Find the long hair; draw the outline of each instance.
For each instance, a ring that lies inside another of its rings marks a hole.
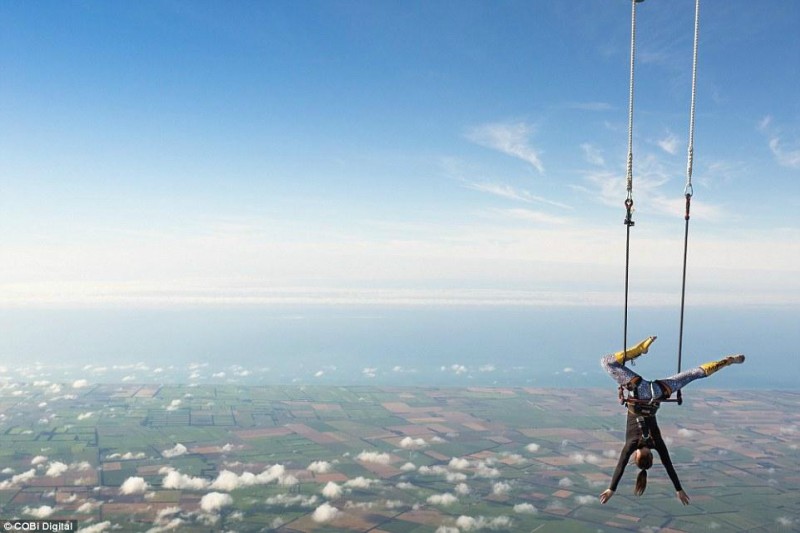
[[[647,470],[653,465],[653,457],[649,448],[645,447],[640,449],[635,459],[636,465],[641,469],[636,479],[634,490],[634,495],[641,496],[645,491],[647,483]]]

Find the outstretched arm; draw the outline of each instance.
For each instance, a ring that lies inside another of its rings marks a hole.
[[[609,488],[612,492],[616,491],[619,482],[623,474],[627,464],[631,456],[635,450],[637,444],[635,440],[628,440],[621,451],[616,468],[615,468]]]
[[[660,434],[659,430],[653,437],[655,446],[654,446],[658,453],[662,463],[670,478],[674,486],[675,490],[681,493],[683,492],[680,481],[673,465],[667,448]]]

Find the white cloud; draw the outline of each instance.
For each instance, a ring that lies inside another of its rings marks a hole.
[[[486,193],[511,200],[529,203],[540,203],[566,209],[571,209],[568,205],[539,196],[535,195],[524,189],[518,189],[506,184],[490,183],[486,182],[470,183],[464,185],[469,189]]]
[[[36,470],[32,468],[32,469],[19,474],[14,475],[10,479],[0,482],[0,490],[4,490],[15,486],[21,483],[24,483],[34,478],[36,474]]]
[[[552,215],[539,211],[521,208],[514,208],[510,209],[498,209],[494,211],[499,214],[513,219],[526,221],[538,224],[553,225],[563,225],[567,223],[569,219]]]
[[[509,483],[502,481],[492,484],[492,494],[497,495],[505,495],[510,491],[511,487]]]
[[[88,380],[84,379],[79,379],[75,381],[74,380],[72,387],[76,389],[83,388],[85,388],[89,386],[89,384]]]
[[[559,480],[558,485],[561,488],[568,488],[572,486],[573,484],[572,480],[567,477],[564,477]]]
[[[511,520],[508,516],[502,515],[497,517],[489,518],[482,516],[477,517],[477,518],[464,515],[460,515],[456,521],[456,525],[463,531],[472,531],[485,529],[494,530],[506,530],[510,528],[511,524]]]
[[[348,488],[365,489],[370,488],[372,485],[379,484],[379,481],[375,479],[369,479],[362,476],[358,476],[358,477],[348,480],[343,485]]]
[[[469,460],[462,458],[454,458],[449,461],[448,466],[453,469],[459,470],[463,470],[469,468],[470,464]]]
[[[513,507],[514,512],[522,514],[534,514],[538,512],[537,508],[533,505],[529,503],[522,503],[518,504],[515,504]]]
[[[149,486],[142,477],[133,476],[126,479],[122,484],[119,489],[120,494],[126,495],[137,494],[143,494],[149,487]]]
[[[77,416],[77,420],[84,420],[93,416],[94,413],[92,412],[84,412],[86,413],[81,413]]]
[[[177,443],[174,447],[170,449],[164,450],[162,452],[163,457],[168,458],[172,458],[180,456],[185,454],[189,451],[183,444]]]
[[[323,523],[328,522],[334,519],[339,516],[340,512],[336,507],[330,505],[330,504],[326,502],[316,508],[312,515],[313,520],[318,523]]]
[[[356,459],[364,462],[368,462],[382,464],[387,464],[391,463],[391,457],[388,453],[378,452],[373,452],[363,451],[357,455]]]
[[[55,510],[54,508],[48,505],[41,505],[43,506],[33,508],[28,506],[24,507],[22,513],[32,516],[37,519],[44,519],[52,515]]]
[[[439,505],[446,506],[454,504],[458,501],[457,497],[451,493],[444,493],[440,494],[435,494],[428,497],[426,501],[430,504],[435,505]]]
[[[176,470],[170,470],[162,480],[162,486],[166,489],[204,490],[209,487],[210,483],[207,479],[199,477],[195,477],[185,474],[183,474]]]
[[[696,433],[696,432],[687,428],[680,428],[677,432],[678,435],[682,437],[689,438],[693,437]]]
[[[588,495],[577,495],[575,498],[578,504],[583,505],[587,505],[595,502],[598,499],[594,496]]]
[[[676,155],[679,145],[679,140],[677,136],[670,132],[669,131],[665,137],[657,141],[658,146],[663,150],[668,153],[672,155]]]
[[[434,533],[460,533],[460,529],[456,527],[453,527],[442,525],[438,527],[437,528]]]
[[[310,471],[318,474],[322,474],[327,473],[331,471],[332,467],[331,463],[324,461],[315,461],[310,464],[306,469]]]
[[[772,137],[769,142],[769,146],[778,163],[782,166],[794,169],[800,169],[800,143],[794,143],[787,147],[787,143],[778,137]]]
[[[314,495],[307,496],[300,494],[290,495],[292,494],[279,494],[268,497],[265,501],[266,505],[290,507],[293,506],[310,507],[315,506],[319,498]]]
[[[536,443],[530,443],[524,448],[529,452],[534,453],[540,450],[540,445]]]
[[[426,447],[427,445],[426,441],[422,438],[414,438],[406,436],[399,442],[399,446],[404,449],[418,449]]]
[[[67,464],[57,461],[55,461],[50,463],[46,472],[45,475],[49,477],[56,477],[60,476],[66,472],[69,468]]]
[[[36,465],[42,464],[48,461],[48,457],[43,455],[38,455],[34,457],[33,457],[30,463],[33,466],[38,466]]]
[[[492,123],[475,127],[468,131],[466,135],[467,139],[481,146],[496,150],[507,155],[523,160],[529,164],[541,174],[545,171],[538,152],[530,143],[530,137],[533,132],[531,126],[522,122],[514,123]]]
[[[362,373],[365,377],[372,378],[376,377],[377,369],[378,368],[370,367],[365,367],[362,371]]]
[[[232,497],[228,494],[216,492],[210,492],[202,497],[200,501],[200,506],[203,511],[210,513],[214,513],[218,511],[223,507],[232,505],[233,501]]]
[[[341,486],[334,482],[330,481],[324,487],[321,492],[324,497],[328,499],[333,500],[340,498],[343,494],[343,490]]]
[[[477,466],[475,474],[478,477],[490,478],[499,477],[500,473],[498,469],[491,467],[486,463],[484,461],[480,461]]]
[[[580,145],[582,150],[583,150],[585,158],[589,163],[598,166],[605,166],[605,161],[602,154],[602,151],[589,143],[585,143]]]
[[[82,527],[78,531],[78,533],[102,533],[112,528],[112,522],[108,521],[101,522]]]
[[[415,470],[416,466],[412,463],[411,462],[407,462],[400,467],[401,471],[406,471],[406,472]]]
[[[127,452],[123,454],[115,453],[108,456],[107,455],[107,459],[112,460],[129,460],[142,459],[146,457],[146,454],[143,452],[139,452],[135,453],[131,452]]]
[[[274,482],[286,486],[297,484],[298,480],[294,476],[287,474],[284,465],[276,464],[264,469],[260,474],[254,474],[250,472],[245,472],[238,474],[228,470],[224,470],[218,474],[217,478],[210,484],[210,488],[216,490],[231,491],[241,487],[268,484]]]
[[[462,482],[457,484],[454,488],[456,494],[461,495],[467,495],[471,493],[471,490],[469,486],[465,483]]]

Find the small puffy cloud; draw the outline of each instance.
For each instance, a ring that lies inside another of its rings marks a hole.
[[[316,508],[312,515],[313,520],[318,523],[323,523],[328,522],[336,518],[341,512],[335,507],[326,502]]]
[[[373,368],[367,367],[369,368],[363,368],[362,373],[365,377],[372,378],[376,377],[377,369],[378,368]]]
[[[210,513],[214,513],[220,510],[222,507],[229,506],[233,503],[233,499],[229,494],[216,492],[210,492],[202,497],[200,501],[200,506],[203,511]]]
[[[33,458],[32,459],[30,464],[33,466],[38,466],[36,465],[42,464],[48,461],[48,457],[43,455],[38,455]]]
[[[400,469],[401,470],[406,472],[415,470],[417,468],[414,464],[410,462],[407,462],[401,466]]]
[[[348,488],[366,489],[371,487],[372,485],[379,484],[379,481],[375,479],[369,479],[362,476],[357,477],[349,480],[344,483],[344,486]]]
[[[328,499],[333,500],[340,498],[343,494],[343,490],[341,486],[334,482],[328,482],[322,490],[321,492],[324,497]]]
[[[52,515],[55,510],[54,508],[48,505],[41,505],[43,506],[33,508],[28,506],[24,507],[22,512],[27,515],[29,515],[37,519],[44,519]]]
[[[81,421],[86,419],[92,417],[94,413],[90,411],[90,412],[81,413],[77,416],[77,420]]]
[[[317,474],[322,474],[330,472],[332,468],[331,463],[324,461],[313,461],[306,469]]]
[[[602,462],[600,457],[594,454],[573,453],[569,457],[576,463],[581,464],[585,463],[598,465]]]
[[[288,494],[280,494],[270,497],[265,500],[266,505],[274,506],[293,507],[293,506],[310,507],[315,506],[319,498],[314,495],[306,496],[299,494],[292,495]]]
[[[478,518],[462,515],[456,520],[456,525],[463,531],[474,531],[486,529],[491,530],[506,530],[510,529],[512,523],[510,518],[504,515],[491,518],[480,516]]]
[[[173,399],[170,403],[166,408],[167,411],[174,411],[180,408],[182,404],[182,400],[180,399]]]
[[[45,475],[49,477],[56,477],[60,476],[66,472],[69,468],[67,464],[57,461],[55,461],[50,463],[46,472]]]
[[[189,451],[183,444],[177,443],[173,448],[162,451],[162,455],[166,458],[171,458],[180,456],[185,454]]]
[[[578,504],[583,505],[591,504],[592,503],[596,501],[596,497],[589,495],[579,495],[575,497],[575,498]]]
[[[139,452],[135,453],[131,452],[127,452],[123,454],[115,453],[108,456],[107,459],[112,460],[127,460],[144,459],[147,455],[143,452]]]
[[[426,501],[430,504],[435,505],[439,505],[446,506],[454,504],[458,501],[457,497],[451,493],[444,493],[440,494],[435,494],[428,497]]]
[[[399,442],[399,446],[404,449],[418,449],[426,447],[427,445],[426,441],[422,438],[414,438],[406,436]]]
[[[567,477],[564,477],[559,480],[558,485],[559,487],[563,488],[567,488],[572,487],[573,483],[571,479]]]
[[[382,464],[389,464],[391,461],[391,457],[388,453],[376,452],[371,452],[363,451],[357,455],[356,459],[365,462],[375,463]]]
[[[183,474],[176,470],[170,470],[162,480],[162,486],[166,489],[202,490],[208,488],[210,483],[207,479]]]
[[[682,428],[677,431],[678,435],[682,437],[689,438],[693,437],[694,436],[696,432],[692,430],[686,428]]]
[[[481,461],[478,464],[475,474],[478,477],[488,478],[492,478],[499,477],[500,473],[498,469],[488,466],[485,462]]]
[[[456,527],[453,527],[442,525],[435,530],[435,533],[461,533],[460,529]]]
[[[145,493],[149,486],[142,477],[132,476],[125,480],[120,487],[119,492],[124,495],[139,494]]]
[[[325,372],[322,370],[318,370],[313,376],[318,378],[323,376]]]
[[[538,512],[537,508],[533,505],[529,503],[522,503],[518,504],[515,504],[513,507],[514,512],[522,514],[534,514]]]
[[[530,443],[524,448],[529,452],[534,453],[540,450],[540,445],[536,443]]]
[[[463,495],[462,496],[470,494],[471,490],[469,486],[465,483],[461,482],[454,487],[455,492],[459,495]]]
[[[74,381],[72,385],[73,388],[77,389],[81,388],[85,388],[89,386],[89,384],[88,380],[84,379],[79,379],[75,381]]]
[[[458,470],[462,470],[466,469],[470,467],[470,463],[467,459],[461,458],[452,458],[448,464],[450,468]]]
[[[565,367],[563,370],[564,373],[570,373],[574,372],[574,369],[571,367]]]
[[[36,474],[36,470],[32,468],[27,471],[13,476],[10,479],[0,482],[0,490],[4,490],[16,486],[17,484],[24,483],[34,478]]]
[[[510,484],[506,482],[501,481],[493,484],[492,487],[492,494],[497,495],[504,495],[509,492],[511,488]]]
[[[104,521],[98,523],[83,527],[78,530],[79,533],[103,533],[113,528],[110,521]]]

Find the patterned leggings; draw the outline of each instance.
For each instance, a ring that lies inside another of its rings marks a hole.
[[[612,378],[620,385],[625,385],[636,377],[641,377],[627,366],[618,363],[614,354],[605,355],[601,360],[601,365]],[[682,388],[694,380],[706,377],[705,371],[701,367],[696,367],[661,380],[674,392]],[[638,384],[636,393],[638,398],[644,400],[648,400],[652,399],[654,394],[658,399],[664,392],[658,383],[642,379]]]

